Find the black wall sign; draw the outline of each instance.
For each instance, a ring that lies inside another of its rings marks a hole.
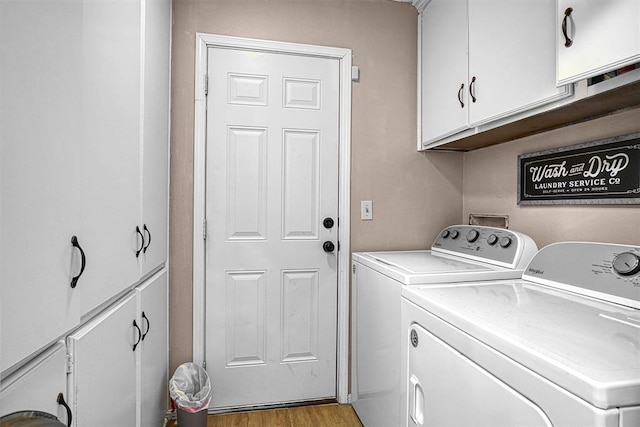
[[[518,155],[518,205],[557,204],[640,204],[640,133],[539,152]]]

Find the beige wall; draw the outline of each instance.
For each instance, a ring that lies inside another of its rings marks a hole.
[[[360,83],[353,83],[352,110],[351,246],[353,251],[398,248],[424,248],[429,246],[435,235],[445,225],[458,222],[462,215],[462,155],[457,153],[417,153],[416,148],[416,110],[417,12],[411,5],[386,0],[173,0],[172,98],[170,222],[170,372],[179,364],[192,359],[192,286],[193,174],[194,34],[199,32],[348,48],[353,50],[353,64],[361,67]],[[374,221],[359,221],[360,200],[373,200]]]
[[[556,241],[576,240],[621,243],[640,245],[640,209],[636,206],[573,205],[535,206],[517,206],[517,154],[533,152],[637,132],[640,132],[640,108],[632,110],[536,135],[496,146],[465,153],[464,158],[464,218],[468,218],[469,213],[502,214],[509,215],[510,228],[528,233],[540,247]]]

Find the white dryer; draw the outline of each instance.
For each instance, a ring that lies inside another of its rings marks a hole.
[[[403,289],[402,310],[404,370],[403,426],[608,426],[623,427],[640,426],[640,247],[597,243],[568,242],[549,245],[539,251],[527,267],[522,279],[485,283],[463,283],[456,287],[436,288],[421,286]]]
[[[351,399],[353,406],[365,427],[385,427],[396,426],[401,418],[400,401],[402,331],[400,321],[401,291],[403,287],[412,285],[447,286],[463,282],[484,280],[511,279],[521,277],[524,268],[538,249],[530,237],[514,231],[491,227],[456,225],[443,229],[432,243],[431,250],[356,253],[352,257],[353,262],[352,293]]]

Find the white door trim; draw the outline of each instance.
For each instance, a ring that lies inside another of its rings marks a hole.
[[[240,48],[273,52],[331,58],[339,60],[340,77],[339,148],[339,228],[338,276],[337,387],[336,393],[339,403],[348,403],[349,316],[350,242],[350,146],[351,124],[351,60],[352,54],[350,49],[252,39],[197,33],[196,38],[194,136],[194,163],[193,262],[193,362],[203,365],[205,356],[205,247],[204,243],[206,146],[206,111],[205,78],[207,67],[208,47]]]

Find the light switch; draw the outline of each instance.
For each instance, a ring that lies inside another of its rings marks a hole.
[[[372,201],[368,200],[366,201],[361,201],[361,219],[364,220],[373,220]]]

